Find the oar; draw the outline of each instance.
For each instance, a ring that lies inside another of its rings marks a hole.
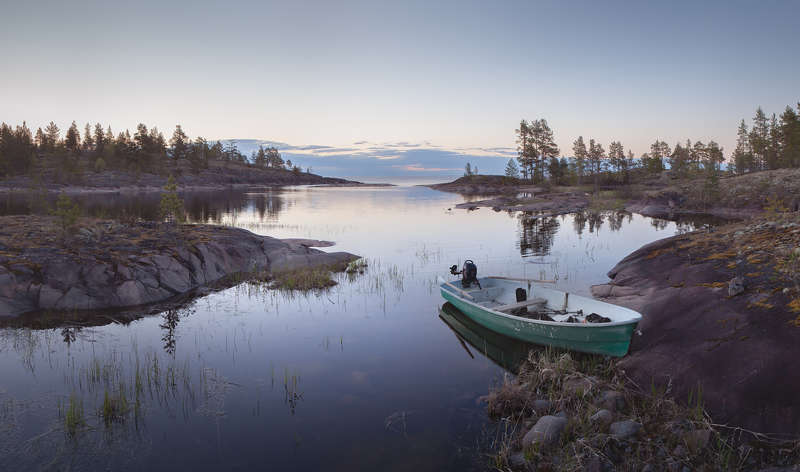
[[[554,284],[557,282],[554,280],[545,280],[535,279],[517,278],[498,276],[488,276],[485,278],[494,279],[506,280],[515,281],[533,283],[550,283]]]
[[[440,276],[437,277],[437,278],[439,282],[451,288],[470,300],[474,300],[474,298],[470,294],[446,281]]]

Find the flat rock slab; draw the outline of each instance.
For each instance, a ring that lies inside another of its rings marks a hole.
[[[19,217],[0,217],[0,246],[5,248],[0,254],[0,317],[15,317],[28,312],[40,310],[91,310],[129,307],[156,303],[184,294],[233,274],[277,270],[290,270],[311,267],[339,267],[359,257],[345,252],[326,253],[311,246],[331,246],[330,242],[305,239],[282,240],[256,234],[240,228],[203,225],[185,225],[167,227],[145,222],[124,225],[114,222],[91,220],[81,222],[84,226],[72,235],[61,236],[57,230],[57,223],[53,218],[33,216]]]

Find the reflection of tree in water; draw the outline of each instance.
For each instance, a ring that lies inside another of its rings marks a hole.
[[[608,216],[609,228],[612,231],[618,231],[621,229],[626,218],[627,217],[629,223],[632,219],[632,214],[624,211],[611,211]]]
[[[659,230],[663,230],[664,229],[669,225],[670,221],[656,218],[652,218],[650,222],[653,227]]]
[[[176,329],[179,323],[181,317],[185,317],[193,314],[195,310],[191,306],[186,308],[176,309],[172,309],[165,311],[162,315],[163,322],[159,326],[164,332],[162,336],[162,340],[164,343],[164,350],[170,355],[174,356],[176,349]]]
[[[71,345],[71,343],[75,341],[78,333],[82,329],[79,327],[64,327],[61,331],[62,336],[64,341],[67,345]]]
[[[284,209],[284,202],[283,198],[270,192],[271,193],[258,195],[254,196],[254,204],[259,216],[259,219],[263,221],[266,217],[269,219],[275,220]]]
[[[580,236],[583,232],[586,226],[587,218],[587,211],[579,211],[573,214],[573,226],[576,233]]]
[[[604,222],[604,214],[601,212],[597,212],[589,211],[587,217],[587,221],[590,234],[600,230]]]
[[[520,218],[519,244],[521,256],[537,256],[548,255],[551,251],[555,235],[560,227],[560,223],[556,217],[543,217],[539,218],[533,217],[531,212],[524,212]]]

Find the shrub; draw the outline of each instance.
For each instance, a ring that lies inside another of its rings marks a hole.
[[[183,222],[185,217],[184,212],[183,202],[179,197],[177,193],[177,186],[174,178],[170,176],[167,183],[164,188],[165,192],[161,196],[159,211],[161,220],[172,224]]]
[[[62,233],[65,233],[74,228],[81,213],[80,207],[75,203],[66,194],[60,194],[56,203],[56,208],[52,213],[58,220]]]

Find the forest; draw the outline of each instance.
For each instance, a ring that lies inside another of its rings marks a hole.
[[[636,158],[631,150],[626,151],[621,141],[610,141],[607,151],[595,138],[589,138],[588,144],[581,135],[573,143],[571,158],[563,157],[554,139],[554,133],[545,119],[529,121],[522,120],[516,132],[518,157],[508,161],[505,172],[506,176],[520,178],[538,183],[546,182],[560,185],[583,184],[587,178],[596,185],[615,185],[631,183],[635,179],[641,180],[668,170],[672,178],[693,178],[704,177],[713,184],[721,174],[741,174],[763,170],[800,167],[800,102],[796,110],[788,105],[779,117],[774,113],[768,118],[761,107],[757,108],[750,127],[743,119],[738,128],[736,149],[726,158],[723,148],[713,140],[707,142],[687,140],[672,146],[657,138],[650,147],[650,151]],[[467,169],[466,174],[476,173],[471,169]]]
[[[5,123],[0,124],[0,177],[30,175],[53,174],[56,181],[73,182],[84,172],[102,172],[106,170],[115,170],[134,173],[179,173],[184,166],[195,173],[207,168],[212,161],[230,162],[257,167],[301,171],[289,161],[284,161],[276,147],[261,147],[250,156],[246,156],[239,151],[235,141],[211,142],[202,137],[190,138],[178,124],[168,141],[157,127],[149,128],[141,122],[132,135],[128,129],[115,135],[110,126],[104,128],[99,122],[93,126],[87,123],[81,133],[74,120],[62,137],[61,131],[52,120],[44,129],[38,128],[34,133],[25,122],[14,127]]]

